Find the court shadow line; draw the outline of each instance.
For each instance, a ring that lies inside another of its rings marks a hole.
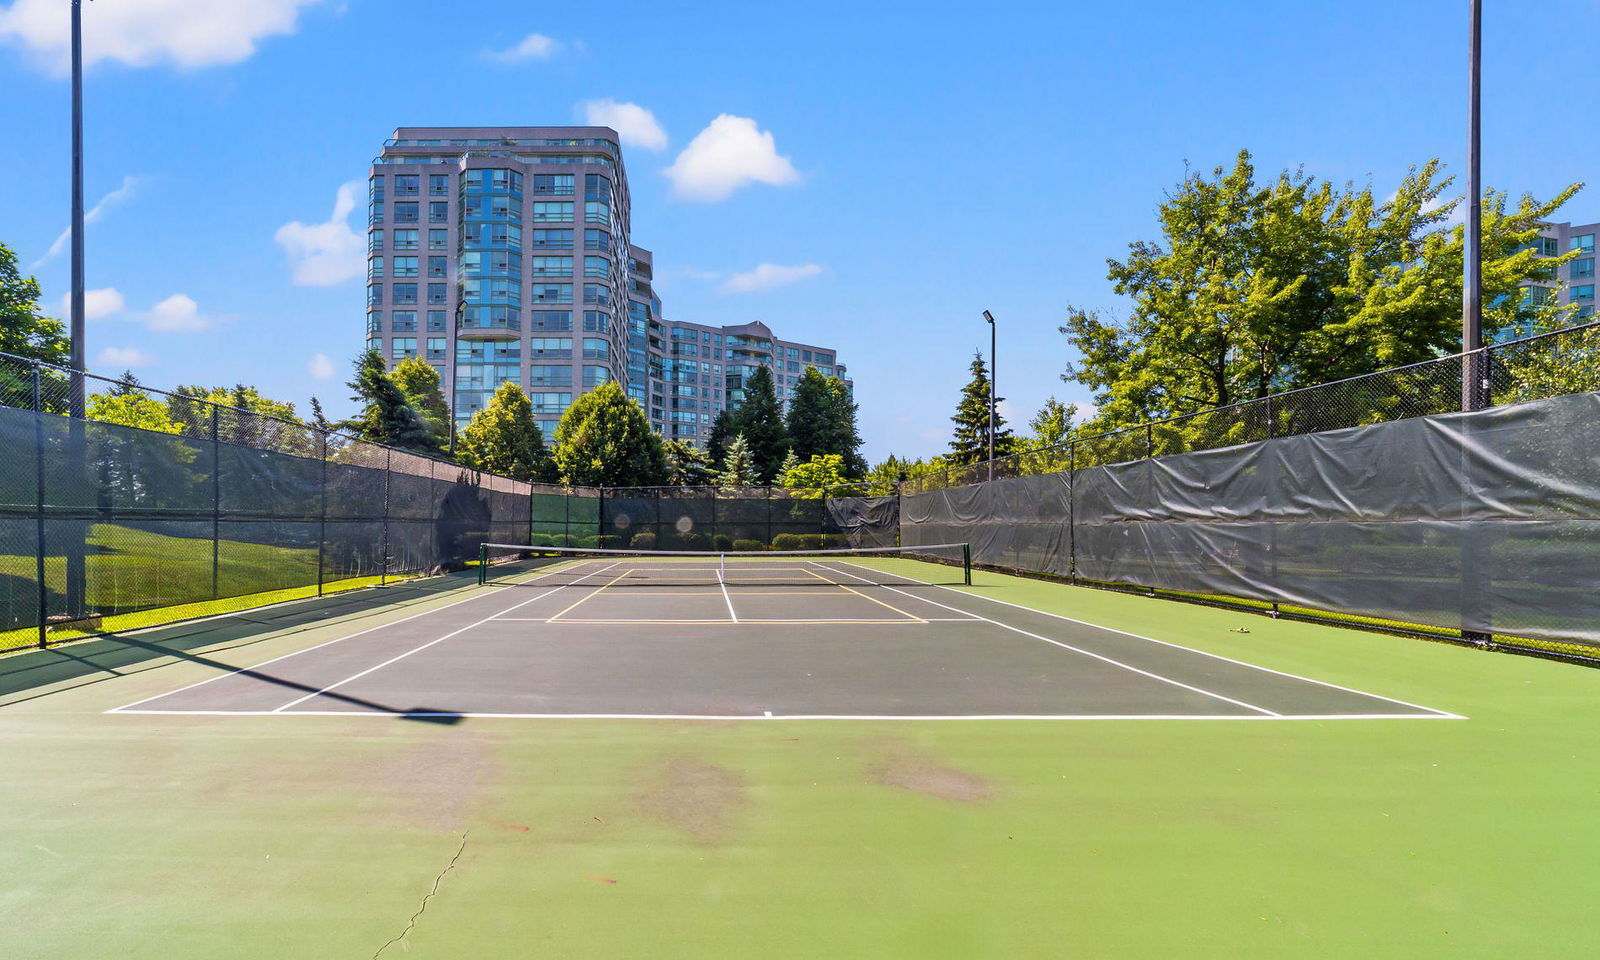
[[[169,656],[195,660],[185,652],[200,647],[216,647],[213,653],[243,648],[260,642],[309,630],[341,617],[359,617],[383,613],[475,585],[472,575],[454,574],[401,584],[340,593],[321,598],[248,610],[215,618],[138,630],[137,634],[113,633],[45,649],[13,653],[0,658],[0,708],[142,672],[140,666]],[[15,696],[46,687],[52,688],[29,696]],[[55,685],[86,678],[84,682],[59,687]]]

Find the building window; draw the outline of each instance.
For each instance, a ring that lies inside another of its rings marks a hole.
[[[575,176],[570,174],[536,174],[533,178],[533,193],[541,195],[568,196],[573,195],[575,188]]]
[[[537,303],[560,304],[571,304],[573,300],[572,284],[546,284],[536,283],[531,286],[532,302]]]
[[[428,276],[434,278],[445,278],[448,274],[448,258],[441,256],[430,256],[428,259]]]
[[[532,276],[537,277],[570,277],[572,273],[572,258],[564,256],[537,256],[532,258]]]
[[[573,202],[553,202],[534,202],[533,207],[533,221],[539,223],[556,223],[569,222],[573,221],[574,206]]]
[[[603,201],[585,200],[585,221],[589,223],[595,223],[610,224],[610,205]]]
[[[391,318],[391,329],[396,332],[415,332],[417,327],[417,313],[413,311],[394,311]]]
[[[573,395],[569,392],[557,393],[535,392],[529,394],[535,415],[552,415],[564,413],[571,404]]]
[[[381,284],[368,284],[367,293],[367,304],[370,306],[382,304],[383,300],[383,288]]]
[[[393,269],[395,277],[418,277],[418,258],[414,256],[398,256],[393,258]]]
[[[608,287],[600,284],[585,284],[583,288],[584,303],[602,306],[608,305],[610,301],[610,292]]]
[[[391,359],[401,360],[417,356],[417,343],[416,338],[396,337],[391,340]]]
[[[384,235],[382,230],[370,230],[368,248],[369,253],[375,253],[384,251]]]
[[[536,311],[531,312],[532,329],[536,331],[551,332],[569,332],[572,328],[572,314],[568,311]]]
[[[428,232],[428,250],[448,250],[448,231],[445,229],[430,229]]]
[[[384,258],[380,256],[369,257],[367,275],[369,280],[382,279],[384,276]]]
[[[429,176],[429,192],[430,196],[448,196],[450,187],[450,179],[449,175],[433,174]]]
[[[530,378],[529,385],[534,388],[545,387],[572,387],[572,368],[566,365],[556,366],[535,364],[530,367]]]
[[[394,231],[394,247],[395,251],[418,249],[418,241],[419,231],[415,229],[401,229]]]
[[[384,223],[385,219],[385,206],[381,203],[377,203],[369,204],[368,215],[369,225],[380,225]]]
[[[533,234],[533,246],[537,248],[560,249],[571,249],[573,245],[573,231],[569,229],[534,229]]]
[[[611,237],[608,231],[590,228],[585,230],[585,246],[589,249],[608,254],[612,249]]]
[[[377,201],[381,202],[384,198],[384,178],[380,175],[372,175],[369,179],[369,199],[373,201]]]
[[[1595,248],[1595,234],[1584,234],[1586,235],[1574,236],[1571,241],[1572,249],[1579,250],[1592,253]]]
[[[1584,305],[1579,307],[1575,314],[1575,319],[1580,320],[1587,320],[1593,316],[1595,309],[1593,305]]]
[[[415,196],[419,194],[419,175],[411,174],[402,174],[394,176],[394,193],[396,197],[409,196]]]
[[[610,355],[609,350],[609,344],[606,340],[595,338],[583,338],[583,359],[590,360],[608,360]]]
[[[606,176],[595,174],[586,174],[585,179],[585,200],[596,200],[609,202],[612,196],[612,183]]]
[[[426,339],[427,359],[432,360],[441,360],[446,359],[447,339],[442,337],[430,337]]]
[[[397,305],[415,305],[417,301],[417,283],[398,283],[393,285],[393,302]]]
[[[367,333],[371,334],[382,332],[382,311],[369,311],[367,314]]]
[[[562,338],[535,337],[529,340],[531,356],[551,358],[570,358],[572,349],[572,338]]]
[[[448,222],[448,203],[441,201],[429,202],[429,223],[443,223]]]
[[[446,312],[441,310],[431,310],[427,312],[427,328],[429,332],[441,332],[447,330]]]
[[[611,326],[611,319],[608,313],[601,311],[585,311],[583,315],[583,326],[584,332],[608,333]]]
[[[611,379],[609,370],[605,367],[599,366],[583,366],[583,385],[585,389],[594,389]]]
[[[415,223],[419,221],[419,204],[415,202],[399,202],[394,205],[396,223]]]
[[[1571,301],[1574,303],[1593,303],[1595,299],[1595,284],[1571,286]]]
[[[382,338],[368,338],[366,342],[368,351],[375,351],[381,354],[384,346],[384,342]]]
[[[609,278],[610,272],[610,261],[603,257],[587,256],[584,262],[584,277],[603,279]]]
[[[1573,279],[1591,278],[1595,276],[1595,258],[1589,257],[1571,261],[1569,277]]]
[[[428,304],[435,305],[445,304],[449,302],[448,293],[448,284],[444,283],[428,283]]]

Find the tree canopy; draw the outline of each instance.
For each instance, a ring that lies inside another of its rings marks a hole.
[[[704,453],[687,441],[674,438],[664,440],[663,445],[667,471],[666,484],[677,486],[696,486],[712,484],[716,475],[713,461]]]
[[[363,439],[426,455],[437,455],[440,451],[438,436],[407,398],[399,386],[388,376],[382,356],[375,350],[367,350],[354,362],[355,376],[348,384],[354,392],[352,398],[362,406],[355,418],[342,425]]]
[[[1125,260],[1108,260],[1108,275],[1117,293],[1132,299],[1128,319],[1115,323],[1091,311],[1071,309],[1061,330],[1081,357],[1063,376],[1096,390],[1095,429],[1111,429],[1237,402],[1282,390],[1354,376],[1459,351],[1464,235],[1448,222],[1459,201],[1444,197],[1452,182],[1436,159],[1410,171],[1389,199],[1379,200],[1371,185],[1337,187],[1295,170],[1260,186],[1249,153],[1241,151],[1232,168],[1187,176],[1159,207],[1160,240],[1131,243]],[[1504,194],[1488,191],[1483,202],[1483,289],[1486,333],[1547,325],[1564,309],[1521,289],[1527,281],[1554,281],[1557,267],[1572,255],[1542,258],[1532,245],[1538,230],[1578,189],[1574,184],[1544,203],[1526,195],[1511,209]]]
[[[17,255],[7,246],[0,244],[0,351],[22,357],[57,364],[67,364],[70,354],[70,341],[64,322],[43,314],[39,305],[40,289],[36,278],[22,276]]]
[[[782,473],[781,482],[784,487],[817,498],[828,496],[828,491],[849,482],[845,474],[844,458],[838,454],[815,454],[805,461],[797,462]]]
[[[456,447],[457,460],[466,467],[524,481],[552,481],[555,476],[554,464],[533,414],[531,401],[518,384],[508,381],[501,385],[461,432]]]
[[[438,437],[440,447],[447,446],[450,435],[450,409],[443,394],[439,372],[420,357],[412,356],[395,365],[388,374],[408,400]]]
[[[760,481],[749,444],[743,434],[738,434],[727,446],[722,470],[718,476],[718,487],[729,490],[759,485]]]
[[[562,416],[555,433],[554,459],[562,482],[568,485],[619,487],[660,485],[665,481],[667,465],[662,440],[651,428],[644,412],[637,403],[626,395],[619,383],[610,381],[577,398]]]
[[[862,442],[856,420],[858,407],[847,384],[836,376],[825,376],[816,367],[808,366],[795,385],[786,416],[786,427],[792,450],[803,461],[818,454],[836,454],[840,456],[846,473],[852,478],[864,476],[867,466],[859,451]]]

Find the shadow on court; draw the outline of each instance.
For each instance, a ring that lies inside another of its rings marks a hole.
[[[142,664],[173,656],[233,673],[236,668],[186,651],[225,644],[238,648],[284,632],[310,629],[336,618],[391,611],[400,606],[475,585],[472,573],[458,573],[374,589],[359,590],[300,602],[245,611],[215,619],[143,630],[135,634],[110,634],[49,649],[24,652],[0,658],[0,700],[13,703],[33,698],[23,695],[43,687],[76,680],[92,683],[135,672]],[[450,722],[447,710],[442,718],[428,716],[429,721]],[[403,713],[392,708],[372,705],[374,709]],[[272,676],[257,675],[258,679],[273,682]],[[283,681],[286,687],[299,687],[290,681]]]

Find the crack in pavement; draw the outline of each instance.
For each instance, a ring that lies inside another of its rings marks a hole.
[[[437,893],[445,876],[453,870],[465,849],[470,831],[462,833],[460,846],[443,870],[436,876],[431,891],[423,897],[417,911],[411,916],[403,930],[396,936],[381,946],[373,955],[373,960],[377,959],[388,947],[402,941],[414,928],[418,919],[426,909],[429,902]]]

